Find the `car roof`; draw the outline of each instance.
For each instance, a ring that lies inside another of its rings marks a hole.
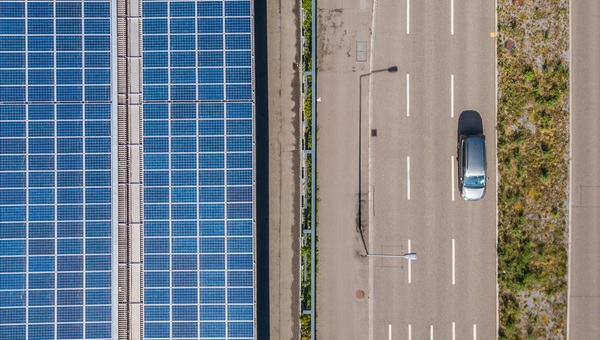
[[[485,169],[486,165],[485,154],[485,136],[480,134],[478,135],[469,135],[465,137],[466,159],[465,158],[466,171],[465,176],[485,176]]]

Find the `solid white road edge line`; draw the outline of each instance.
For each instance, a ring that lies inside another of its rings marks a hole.
[[[369,270],[369,287],[368,324],[368,339],[373,340],[374,334],[374,299],[372,298],[374,295],[374,265],[373,258],[369,258],[368,266]],[[377,14],[378,0],[372,0],[372,16],[371,29],[373,33],[371,36],[370,62],[369,69],[370,73],[374,68],[375,39],[377,28],[376,24]],[[373,206],[374,202],[374,190],[369,190],[368,197],[369,204],[368,219],[369,226],[368,230],[369,244],[368,249],[373,249],[374,239],[373,235],[374,223],[373,215],[374,213]],[[371,128],[373,119],[373,83],[369,78],[368,117],[369,130]],[[372,176],[372,154],[371,149],[373,140],[369,139],[368,148],[369,148],[368,163],[368,173],[369,183],[373,183]]]

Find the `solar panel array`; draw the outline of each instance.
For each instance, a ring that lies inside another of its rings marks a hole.
[[[250,0],[234,1],[167,1],[143,0],[142,7],[143,56],[144,188],[144,338],[149,339],[253,339],[255,334],[255,317],[253,191],[253,113],[252,4]]]
[[[0,1],[0,339],[112,339],[112,248],[112,200],[111,115],[111,26],[110,1]]]

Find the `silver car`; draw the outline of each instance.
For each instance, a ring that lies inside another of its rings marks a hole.
[[[473,134],[471,135],[460,135],[457,147],[458,151],[458,169],[459,190],[462,197],[466,200],[480,200],[485,196],[487,176],[486,178],[486,169],[487,165],[486,158],[485,135],[481,134]]]

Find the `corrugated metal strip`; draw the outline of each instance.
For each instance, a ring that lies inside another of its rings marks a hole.
[[[127,146],[123,145],[119,145],[118,149],[119,163],[119,167],[121,168],[128,167],[129,163],[128,159],[129,155],[127,148]],[[119,171],[119,182],[120,184],[124,184],[128,183],[129,179],[128,172],[126,171]],[[127,201],[123,201],[119,203],[126,206],[128,203]],[[126,218],[120,218],[120,222],[124,222]]]
[[[121,94],[127,94],[127,87],[128,81],[127,76],[128,72],[127,67],[127,62],[126,58],[119,58],[117,63],[118,73],[118,93]]]
[[[131,84],[141,84],[141,70],[130,70],[131,58],[138,58],[137,65],[141,55],[129,55],[134,51],[141,51],[141,22],[140,18],[141,8],[141,1],[135,0],[117,0],[117,50],[118,60],[117,64],[118,82],[118,120],[119,198],[119,291],[119,339],[126,340],[137,339],[143,339],[143,263],[133,263],[132,254],[136,256],[135,261],[143,261],[143,255],[139,260],[135,254],[143,254],[143,189],[141,185],[143,170],[143,157],[140,144],[142,139],[142,129],[141,107],[130,109],[131,102],[139,106],[139,98],[132,98],[132,94],[139,97],[139,88],[136,93],[131,92]],[[139,200],[132,199],[131,195],[139,195]],[[134,32],[139,36],[133,37],[129,35]],[[137,25],[133,31],[129,25]],[[140,77],[132,80],[131,76]],[[138,156],[137,160],[130,159]],[[137,246],[141,249],[132,249]],[[136,149],[132,151],[133,144]],[[131,206],[135,204],[140,206]],[[136,274],[139,269],[140,273]]]
[[[129,313],[129,306],[126,304],[120,304],[118,308],[119,310],[119,339],[130,339],[130,333],[128,317]]]
[[[127,265],[123,264],[120,264],[119,267],[119,303],[125,303],[129,301],[129,279]]]
[[[117,1],[117,16],[119,17],[123,17],[127,15],[127,8],[128,6],[127,1],[126,1],[120,0],[122,1]]]
[[[119,224],[119,263],[122,264],[127,263],[129,255],[128,246],[129,241],[127,235],[127,231],[128,229],[126,224]]]
[[[128,203],[127,201],[129,196],[128,193],[128,186],[125,184],[119,184],[118,188],[119,202],[119,224],[123,224],[127,225],[129,222],[129,217],[128,219],[129,213]]]
[[[118,57],[126,57],[127,55],[127,41],[128,37],[126,33],[127,31],[127,19],[124,17],[118,17],[117,20],[117,26],[118,32],[123,32],[126,34],[120,34],[117,39],[118,43],[118,47],[117,52]]]
[[[120,145],[124,145],[128,144],[128,126],[127,107],[123,105],[119,105],[118,108],[118,144]]]

